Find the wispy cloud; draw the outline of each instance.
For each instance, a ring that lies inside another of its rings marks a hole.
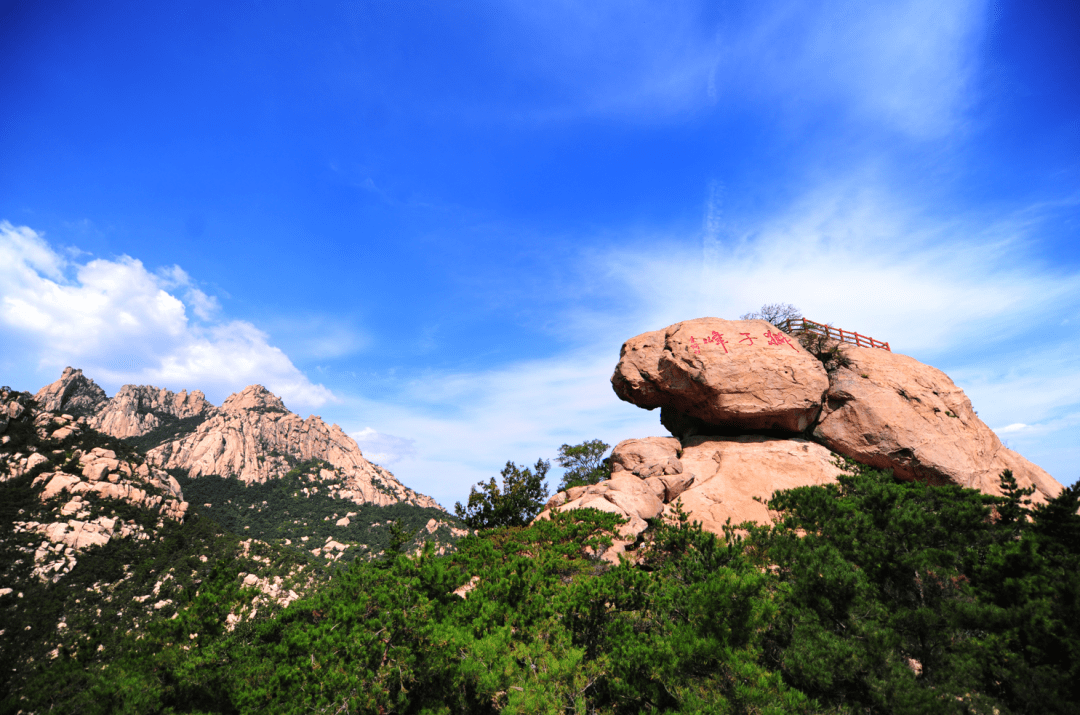
[[[415,440],[416,453],[395,463],[395,471],[407,482],[447,503],[464,498],[470,484],[494,475],[508,458],[520,463],[554,455],[559,444],[599,438],[609,442],[664,433],[657,415],[618,401],[608,382],[623,341],[637,334],[703,315],[733,318],[768,302],[794,302],[808,316],[890,341],[895,349],[946,371],[969,395],[985,422],[1004,427],[1014,446],[1066,483],[1080,478],[1059,431],[1070,414],[1080,414],[1080,371],[1071,357],[1080,351],[1080,337],[1059,329],[1060,316],[1080,310],[1080,275],[1047,272],[1033,246],[1041,228],[1037,208],[1001,215],[967,215],[942,218],[923,213],[874,182],[862,178],[820,186],[771,216],[759,221],[723,214],[718,184],[708,194],[701,233],[695,236],[642,238],[568,261],[593,282],[589,293],[571,292],[552,322],[560,324],[559,340],[574,346],[543,360],[510,363],[468,373],[427,373],[417,375],[386,397],[350,403],[344,410],[364,414],[366,423]]]
[[[853,0],[791,1],[722,6],[696,0],[655,5],[602,1],[589,3],[519,3],[509,6],[504,33],[515,38],[515,54],[505,58],[506,71],[543,88],[531,109],[514,109],[514,117],[565,119],[586,114],[652,121],[718,106],[725,108],[759,100],[803,114],[807,107],[877,123],[918,138],[938,136],[960,126],[973,99],[979,69],[978,58],[989,17],[987,0],[971,0],[868,3]]]
[[[248,322],[215,318],[221,309],[215,298],[200,291],[178,265],[151,273],[139,260],[127,256],[76,263],[63,257],[32,229],[0,221],[0,332],[6,360],[16,348],[22,363],[30,355],[40,368],[58,373],[65,365],[79,366],[101,383],[115,387],[127,382],[148,383],[176,389],[201,389],[217,401],[250,383],[261,382],[295,408],[319,406],[335,398],[329,390],[308,380],[281,350],[270,344],[267,335]],[[188,309],[201,320],[189,320]],[[184,301],[169,291],[180,291]]]

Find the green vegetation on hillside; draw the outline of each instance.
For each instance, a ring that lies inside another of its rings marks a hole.
[[[454,539],[445,525],[431,534],[423,528],[432,519],[454,527],[462,527],[460,520],[439,509],[400,503],[384,506],[357,503],[331,497],[318,477],[319,471],[331,465],[319,460],[311,460],[297,465],[283,476],[260,483],[247,484],[235,478],[210,475],[189,478],[181,469],[172,472],[180,484],[186,499],[201,515],[213,519],[228,531],[248,537],[284,542],[287,538],[295,548],[310,549],[321,546],[329,539],[352,545],[363,545],[363,549],[351,548],[342,553],[342,560],[348,561],[362,553],[372,555],[383,551],[391,545],[390,523],[395,523],[415,534],[414,546],[435,538],[448,546]],[[351,513],[349,526],[337,526],[336,521]]]
[[[551,463],[540,458],[531,470],[528,466],[520,469],[513,461],[508,461],[501,473],[501,488],[493,477],[487,483],[481,482],[471,488],[467,503],[464,507],[459,501],[455,505],[455,514],[472,529],[486,529],[502,527],[525,526],[540,512],[549,495],[548,488],[544,480]]]
[[[126,438],[122,440],[143,455],[151,450],[165,443],[180,439],[196,431],[199,425],[206,421],[206,415],[197,415],[185,418],[179,418],[166,413],[154,413],[159,420],[159,426],[147,433],[136,437]]]
[[[104,669],[86,671],[86,688],[68,696],[54,692],[47,671],[27,689],[27,710],[68,712],[479,713],[508,712],[912,713],[1075,713],[1080,697],[1080,526],[1078,490],[1070,489],[1049,505],[1031,510],[1019,489],[1003,500],[960,488],[900,482],[887,473],[854,467],[834,486],[801,488],[776,495],[770,505],[784,516],[774,528],[752,527],[719,539],[687,521],[653,525],[629,562],[613,566],[597,557],[616,532],[618,517],[590,510],[571,511],[528,527],[500,528],[461,540],[455,553],[354,562],[324,587],[278,614],[227,633],[213,627],[210,607],[196,637],[181,645],[175,632],[159,629],[125,649]],[[212,579],[199,598],[235,587],[233,581]],[[64,659],[55,672],[77,668]]]
[[[604,459],[604,455],[611,446],[598,439],[575,445],[562,444],[559,450],[559,454],[556,460],[558,464],[566,469],[561,481],[555,491],[560,492],[576,486],[583,486],[596,484],[610,477],[611,471],[609,460]]]

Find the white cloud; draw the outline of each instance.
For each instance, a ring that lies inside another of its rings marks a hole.
[[[1000,428],[994,428],[994,431],[999,435],[1014,433],[1030,429],[1030,426],[1022,423],[1016,423]]]
[[[729,106],[758,98],[805,116],[808,106],[835,118],[838,112],[866,118],[915,137],[938,136],[958,126],[972,100],[988,15],[988,0],[909,0],[905,2],[871,3],[848,0],[769,2],[730,6],[694,0],[656,4],[602,1],[596,2],[524,2],[506,6],[514,23],[499,30],[517,41],[503,63],[550,91],[541,94],[548,103],[535,116],[552,120],[594,113],[649,120],[699,110],[711,105]]]
[[[3,343],[6,360],[11,360],[14,348],[37,362],[40,369],[58,373],[66,365],[77,366],[104,385],[115,386],[128,382],[147,383],[175,389],[201,389],[217,401],[251,383],[262,383],[295,408],[320,406],[335,397],[324,386],[311,383],[281,350],[269,344],[267,335],[244,321],[211,321],[219,309],[217,301],[193,286],[190,278],[178,265],[153,274],[138,260],[124,255],[114,260],[95,259],[85,263],[68,262],[32,229],[0,221],[0,332],[7,334]],[[188,308],[204,322],[196,325],[188,319]],[[172,289],[184,289],[186,302],[168,291]]]
[[[416,456],[416,440],[396,436],[380,432],[370,427],[365,428],[350,435],[357,442],[367,459],[382,466],[390,466],[408,457]]]

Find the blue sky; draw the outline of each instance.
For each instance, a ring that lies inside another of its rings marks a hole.
[[[204,390],[214,403],[255,381],[275,390],[296,412],[320,414],[357,437],[366,454],[448,507],[510,459],[520,464],[555,455],[559,444],[663,434],[657,415],[618,401],[608,381],[625,338],[704,314],[732,318],[768,302],[793,302],[809,317],[868,334],[949,373],[1007,443],[1069,485],[1080,478],[1080,77],[1080,9],[1072,2],[553,2],[243,4],[0,2],[0,383],[34,391],[74,364],[112,393],[125,382]]]

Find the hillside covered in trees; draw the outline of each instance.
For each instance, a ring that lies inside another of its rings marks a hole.
[[[849,464],[838,484],[792,489],[771,500],[779,522],[714,536],[682,517],[653,525],[619,565],[597,558],[617,532],[619,517],[591,510],[566,511],[527,527],[504,527],[464,538],[453,555],[399,555],[372,562],[357,560],[316,591],[279,612],[223,631],[214,605],[236,587],[225,563],[180,617],[118,644],[110,662],[96,663],[85,649],[67,652],[5,704],[9,712],[183,712],[488,713],[492,712],[969,713],[1073,713],[1080,700],[1080,521],[1076,488],[1032,509],[1008,473],[1002,476],[1003,498],[953,486],[936,487],[896,480],[891,474]],[[53,688],[60,674],[79,674],[75,686]]]

